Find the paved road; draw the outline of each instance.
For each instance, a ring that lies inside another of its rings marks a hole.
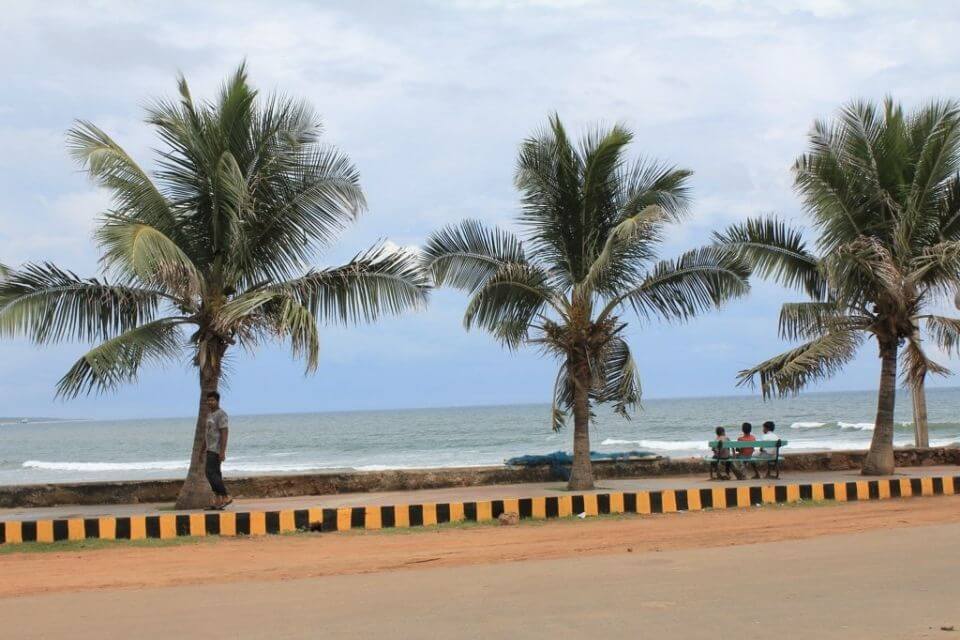
[[[951,638],[957,635],[939,630],[942,625],[960,629],[960,554],[960,524],[946,524],[821,537],[807,540],[720,548],[608,555],[473,566],[409,570],[297,580],[72,593],[0,599],[2,628],[20,638],[188,637],[283,638],[631,638],[738,639],[775,637],[837,639]]]
[[[230,509],[238,511],[295,509],[320,507],[331,508],[345,506],[459,502],[465,501],[544,496],[554,496],[565,489],[565,483],[556,482],[468,487],[456,487],[428,490],[341,494],[264,499],[238,499]],[[693,476],[672,476],[648,478],[598,480],[598,492],[701,488],[706,487],[790,483],[810,483],[860,480],[865,479],[855,470],[820,472],[784,472],[781,480],[710,481],[705,475]],[[84,517],[107,515],[125,516],[158,513],[175,513],[169,504],[137,504],[78,506],[74,505],[46,508],[0,509],[0,520],[30,520]],[[960,474],[960,466],[931,466],[902,468],[897,470],[897,477],[952,476]]]

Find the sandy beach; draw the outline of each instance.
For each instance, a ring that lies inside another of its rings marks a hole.
[[[778,628],[791,627],[799,637],[909,637],[936,637],[940,626],[960,625],[955,605],[960,589],[953,577],[960,566],[954,544],[960,532],[960,496],[826,506],[784,507],[531,524],[509,528],[493,526],[432,531],[378,532],[223,540],[187,546],[16,554],[0,557],[0,613],[8,626],[28,633],[24,637],[105,637],[136,627],[140,637],[200,634],[237,637],[314,637],[317,628],[334,637],[372,636],[390,632],[396,637],[476,637],[509,631],[514,637],[560,637],[575,630],[603,630],[604,637],[636,637],[638,626],[693,638],[739,637],[775,620]],[[214,620],[195,605],[199,598],[223,613]],[[767,612],[736,613],[736,607],[762,603]]]

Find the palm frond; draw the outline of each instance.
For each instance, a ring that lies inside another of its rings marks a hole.
[[[945,240],[925,247],[916,253],[908,268],[907,279],[910,284],[918,289],[932,291],[939,295],[948,296],[960,289],[960,240]]]
[[[844,129],[817,122],[810,136],[811,151],[797,159],[794,166],[795,184],[803,199],[806,209],[814,217],[821,232],[818,243],[824,252],[828,252],[837,245],[851,240],[863,234],[865,223],[862,219],[862,197],[856,186],[851,183],[843,163],[843,147],[848,134]]]
[[[750,265],[755,272],[764,278],[771,278],[787,287],[799,288],[814,300],[822,300],[826,297],[827,285],[819,267],[819,259],[807,249],[800,230],[789,228],[785,222],[774,217],[752,219],[732,225],[722,232],[713,232],[714,243],[734,252]]]
[[[746,294],[749,290],[749,267],[733,253],[718,247],[710,246],[688,251],[675,260],[662,260],[641,283],[612,299],[597,318],[603,320],[622,304],[629,303],[637,314],[643,318],[660,317],[666,319],[685,320],[697,314],[719,306],[729,300]]]
[[[782,305],[779,321],[779,333],[781,338],[788,340],[809,339],[840,330],[851,331],[868,329],[872,319],[866,316],[850,313],[837,303],[831,302],[803,302],[799,303],[786,303]]]
[[[503,266],[478,289],[468,304],[464,317],[464,324],[467,329],[477,326],[490,332],[503,344],[511,349],[519,347],[527,338],[529,329],[536,318],[549,306],[562,314],[562,307],[557,299],[547,273],[535,265],[514,263],[508,263]]]
[[[0,335],[24,335],[41,344],[72,340],[91,342],[104,340],[130,330],[143,323],[153,320],[161,303],[168,298],[164,292],[144,287],[125,286],[95,279],[82,279],[72,272],[63,270],[49,263],[23,265],[19,270],[12,270],[0,284]]]
[[[248,196],[258,204],[244,213],[242,244],[236,248],[235,261],[256,280],[263,278],[285,279],[304,264],[317,249],[329,245],[347,225],[355,221],[367,205],[359,183],[359,172],[347,156],[332,147],[313,145],[291,152],[289,156],[273,162],[264,161],[264,172],[248,179],[255,183]]]
[[[646,158],[640,158],[620,172],[618,179],[617,204],[621,220],[634,216],[639,212],[651,206],[659,207],[663,212],[665,221],[680,222],[689,211],[690,201],[690,178],[694,175],[692,171]]]
[[[314,313],[297,296],[302,293],[291,286],[281,285],[256,288],[233,298],[221,307],[213,322],[213,329],[219,334],[230,340],[236,340],[249,351],[265,337],[290,341],[293,357],[305,359],[307,372],[315,371],[319,360],[319,334]]]
[[[924,386],[927,375],[931,374],[945,376],[950,375],[950,370],[929,358],[926,354],[919,339],[915,337],[907,340],[900,356],[901,381],[904,386],[916,389]]]
[[[619,284],[628,281],[643,258],[651,258],[653,253],[643,247],[638,247],[644,255],[640,256],[633,245],[638,244],[650,245],[652,240],[659,240],[657,225],[668,217],[664,209],[656,205],[650,205],[634,215],[624,218],[609,232],[602,249],[590,265],[585,277],[578,285],[589,291],[596,290],[615,290]]]
[[[551,416],[551,421],[552,429],[556,432],[561,431],[566,425],[566,421],[570,408],[573,404],[573,387],[566,363],[562,362],[555,380],[552,399]]]
[[[783,396],[799,392],[806,385],[817,380],[828,378],[841,370],[843,366],[853,359],[862,339],[861,334],[850,331],[837,331],[815,338],[800,346],[773,357],[751,368],[740,371],[738,375],[739,385],[755,385],[755,378],[759,377],[763,397]]]
[[[154,227],[177,241],[184,240],[179,235],[181,231],[180,220],[166,198],[144,170],[106,133],[91,123],[80,120],[67,134],[67,146],[72,156],[98,184],[110,192],[116,212],[126,217]]]
[[[243,231],[241,225],[246,214],[252,209],[250,205],[252,198],[246,176],[241,168],[235,155],[229,149],[223,151],[220,155],[215,167],[215,182],[218,186],[216,213],[210,220],[214,246],[232,249],[231,255],[235,255],[245,244]],[[232,129],[231,125],[221,122],[221,127],[227,126]],[[221,112],[221,120],[226,116]]]
[[[558,275],[563,274],[569,283],[581,280],[584,273],[585,228],[580,222],[583,205],[582,179],[583,175],[583,159],[577,152],[557,114],[552,114],[547,127],[528,138],[521,144],[514,184],[521,193],[521,213],[519,221],[529,231],[531,255],[551,267]]]
[[[142,364],[172,361],[181,356],[184,343],[179,327],[184,321],[179,318],[165,318],[142,324],[106,341],[84,354],[58,382],[57,396],[72,398],[84,393],[103,392],[114,389],[122,384],[136,381]]]
[[[907,210],[923,213],[936,210],[937,204],[941,199],[950,179],[955,176],[960,168],[960,106],[954,101],[933,102],[924,107],[910,121],[910,132],[914,148],[919,149],[908,196],[910,206]]]
[[[527,260],[521,242],[511,233],[496,227],[486,227],[478,221],[467,219],[458,224],[448,226],[430,235],[422,252],[424,268],[429,272],[437,286],[450,286],[473,294],[488,279],[506,264],[526,264]]]
[[[951,318],[937,315],[931,315],[926,317],[926,329],[939,348],[948,353],[955,354],[960,354],[960,319]]]
[[[581,180],[582,200],[582,213],[585,225],[592,230],[606,229],[615,224],[619,216],[616,206],[619,187],[618,180],[620,176],[623,162],[622,156],[626,147],[632,140],[633,134],[621,125],[616,125],[607,130],[598,128],[584,136],[580,141],[579,153],[583,167]]]
[[[157,228],[119,216],[108,216],[101,227],[97,230],[95,236],[103,251],[102,262],[105,268],[115,272],[127,283],[146,283],[166,289],[187,303],[200,293],[205,279],[188,255],[172,240]]]
[[[937,209],[940,219],[938,227],[938,231],[942,240],[960,240],[960,173],[948,179],[942,186],[940,199],[937,204]]]
[[[319,334],[314,316],[308,307],[291,298],[287,298],[272,308],[267,308],[267,317],[271,322],[271,328],[278,337],[289,339],[293,356],[305,360],[307,372],[313,371],[318,367],[319,357]]]
[[[640,407],[641,387],[639,374],[628,343],[618,336],[614,336],[605,346],[595,368],[595,374],[598,379],[593,395],[598,403],[613,402],[615,413],[629,419],[629,412]]]
[[[422,268],[418,257],[402,250],[392,250],[381,244],[355,256],[350,262],[343,266],[311,272],[302,277],[271,286],[273,290],[290,292],[320,321],[345,325],[361,322],[372,322],[385,315],[424,308],[429,294],[429,281]]]
[[[852,242],[836,247],[822,262],[823,268],[831,285],[831,294],[849,304],[875,303],[882,299],[891,300],[905,308],[906,301],[902,289],[905,277],[891,252],[890,248],[880,240],[874,237],[863,236]]]

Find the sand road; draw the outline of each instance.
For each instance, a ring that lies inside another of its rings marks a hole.
[[[227,541],[188,547],[47,554],[22,554],[0,557],[0,575],[4,575],[0,614],[4,629],[15,637],[76,638],[133,637],[288,638],[310,637],[477,638],[654,637],[699,638],[806,637],[829,638],[960,638],[960,496],[812,508],[775,508],[581,522],[557,522],[535,526],[449,530],[433,533],[336,535]]]

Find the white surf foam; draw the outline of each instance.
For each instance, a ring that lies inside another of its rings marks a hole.
[[[28,460],[22,463],[22,468],[28,468],[61,471],[75,471],[98,472],[147,470],[161,470],[165,471],[180,470],[186,470],[189,465],[189,460],[149,461],[123,463],[101,462],[63,462],[32,460]]]
[[[608,438],[601,442],[601,446],[634,445],[644,449],[652,449],[672,451],[708,450],[707,440],[687,441],[647,440],[643,439],[639,440],[629,440],[612,438]]]
[[[873,422],[855,423],[851,423],[840,421],[838,421],[837,424],[841,429],[848,430],[873,431],[875,426]]]
[[[811,440],[807,441],[789,440],[789,444],[787,448],[781,451],[788,452],[791,450],[815,450],[822,451],[845,450],[862,450],[868,448],[870,443],[867,438],[862,440]]]
[[[153,471],[186,471],[189,466],[189,460],[148,461],[120,463],[106,462],[69,462],[29,460],[22,463],[22,468],[56,471],[89,472]],[[223,464],[223,470],[242,473],[286,472],[303,471],[331,468],[346,468],[346,465],[332,465],[325,463],[312,463],[290,464],[244,462],[236,463],[229,460]]]
[[[291,463],[287,464],[270,462],[251,462],[231,463],[229,460],[222,465],[225,472],[244,473],[283,473],[343,469],[354,469],[364,471],[373,471],[432,468],[438,466],[485,466],[467,462],[458,462],[442,464],[407,465],[387,465],[377,464],[353,466],[347,463],[315,462]],[[69,462],[29,460],[22,463],[22,468],[52,471],[77,472],[99,472],[103,473],[129,471],[186,471],[189,466],[189,460],[151,461],[121,463],[99,462]]]
[[[492,462],[485,464],[479,464],[475,462],[454,462],[443,463],[424,465],[394,465],[372,464],[349,467],[358,471],[379,471],[402,470],[415,470],[437,468],[476,468],[488,466],[494,466],[501,463],[496,462]]]
[[[819,422],[814,422],[795,422],[790,425],[790,429],[813,429],[822,427],[827,426],[827,423]]]

